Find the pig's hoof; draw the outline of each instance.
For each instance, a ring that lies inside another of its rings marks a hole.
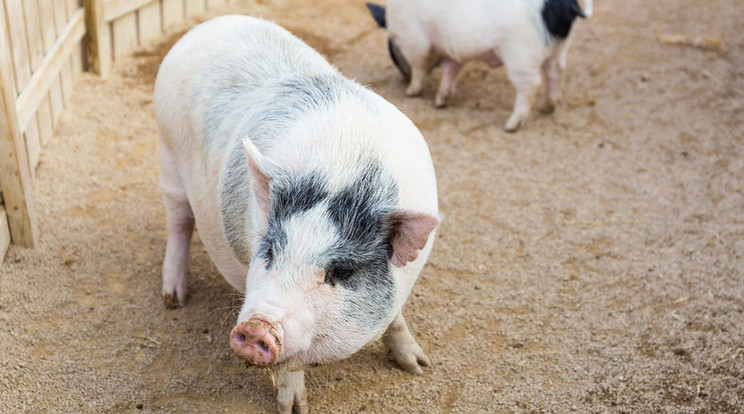
[[[435,108],[440,109],[445,108],[447,104],[445,99],[436,99],[434,103]]]
[[[410,97],[418,96],[421,92],[422,87],[420,86],[411,86],[409,85],[406,90],[406,95]]]
[[[164,306],[168,309],[176,309],[186,304],[184,303],[179,303],[178,297],[174,294],[166,293],[163,296]]]
[[[521,119],[517,118],[510,118],[504,126],[504,130],[507,132],[515,132],[519,129],[523,122]]]
[[[539,109],[541,113],[546,114],[551,114],[555,111],[556,107],[557,106],[553,103],[544,103]]]
[[[300,414],[307,414],[309,410],[304,380],[304,372],[300,371],[288,372],[284,371],[278,373],[278,379],[277,406],[279,414],[291,414],[293,411]]]
[[[409,343],[395,348],[391,348],[391,356],[401,368],[410,373],[419,375],[423,373],[422,366],[430,366],[431,362],[427,355],[423,351],[419,345],[415,343]]]

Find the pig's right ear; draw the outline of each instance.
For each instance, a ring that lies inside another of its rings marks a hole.
[[[397,267],[403,267],[409,262],[414,261],[418,256],[418,252],[425,247],[431,232],[436,228],[440,221],[438,217],[422,212],[407,209],[394,211],[390,214],[389,218],[392,222],[393,230],[390,239],[393,252],[391,259],[391,263]]]
[[[249,138],[243,138],[243,144],[247,158],[247,162],[252,178],[252,187],[257,204],[264,212],[268,214],[269,208],[269,190],[272,177],[272,170],[276,169],[275,165],[269,160],[263,156]]]
[[[365,3],[374,19],[381,28],[386,28],[386,19],[385,6],[375,4],[371,3]]]

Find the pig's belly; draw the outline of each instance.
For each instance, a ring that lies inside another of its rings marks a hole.
[[[220,171],[211,171],[207,174],[199,173],[200,168],[193,168],[202,163],[196,160],[190,163],[191,170],[186,174],[189,178],[185,185],[187,194],[195,219],[198,235],[204,246],[210,258],[226,281],[242,294],[245,290],[245,280],[248,268],[236,259],[225,237],[221,219],[218,190],[219,184],[217,179]]]

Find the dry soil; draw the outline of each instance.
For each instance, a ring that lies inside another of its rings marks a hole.
[[[241,0],[202,17],[235,11],[278,21],[317,49],[343,72],[393,102],[417,124],[428,141],[437,173],[443,222],[431,257],[416,285],[403,314],[434,364],[420,376],[406,374],[390,362],[380,342],[372,343],[351,358],[307,371],[309,401],[314,412],[353,413],[744,413],[744,26],[743,1],[598,1],[592,19],[577,22],[563,87],[563,102],[552,116],[533,112],[526,127],[512,135],[501,130],[516,96],[503,70],[472,63],[460,77],[457,92],[444,110],[432,105],[440,70],[433,71],[420,98],[406,98],[401,77],[387,56],[385,33],[377,29],[361,1]],[[220,277],[197,238],[193,241],[190,278],[191,301],[185,309],[165,310],[159,293],[165,222],[158,180],[157,130],[152,109],[152,85],[160,59],[188,26],[184,25],[116,65],[106,80],[85,73],[58,124],[55,138],[44,150],[34,181],[41,243],[33,250],[11,247],[0,269],[0,412],[142,413],[167,412],[275,412],[275,400],[269,376],[262,370],[245,368],[230,352],[227,339],[241,298]]]

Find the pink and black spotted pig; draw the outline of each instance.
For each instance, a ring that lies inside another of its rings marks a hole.
[[[250,364],[269,367],[278,372],[278,406],[281,413],[308,412],[303,369],[347,357],[381,336],[396,362],[409,372],[420,373],[429,360],[409,331],[401,310],[430,252],[439,218],[436,181],[429,150],[420,132],[406,116],[375,93],[346,78],[310,47],[273,23],[234,14],[209,20],[188,32],[165,57],[156,79],[154,104],[161,135],[162,182],[168,223],[162,294],[167,306],[183,305],[187,295],[186,280],[189,244],[195,225],[208,254],[226,280],[246,296],[229,341],[235,355]]]

